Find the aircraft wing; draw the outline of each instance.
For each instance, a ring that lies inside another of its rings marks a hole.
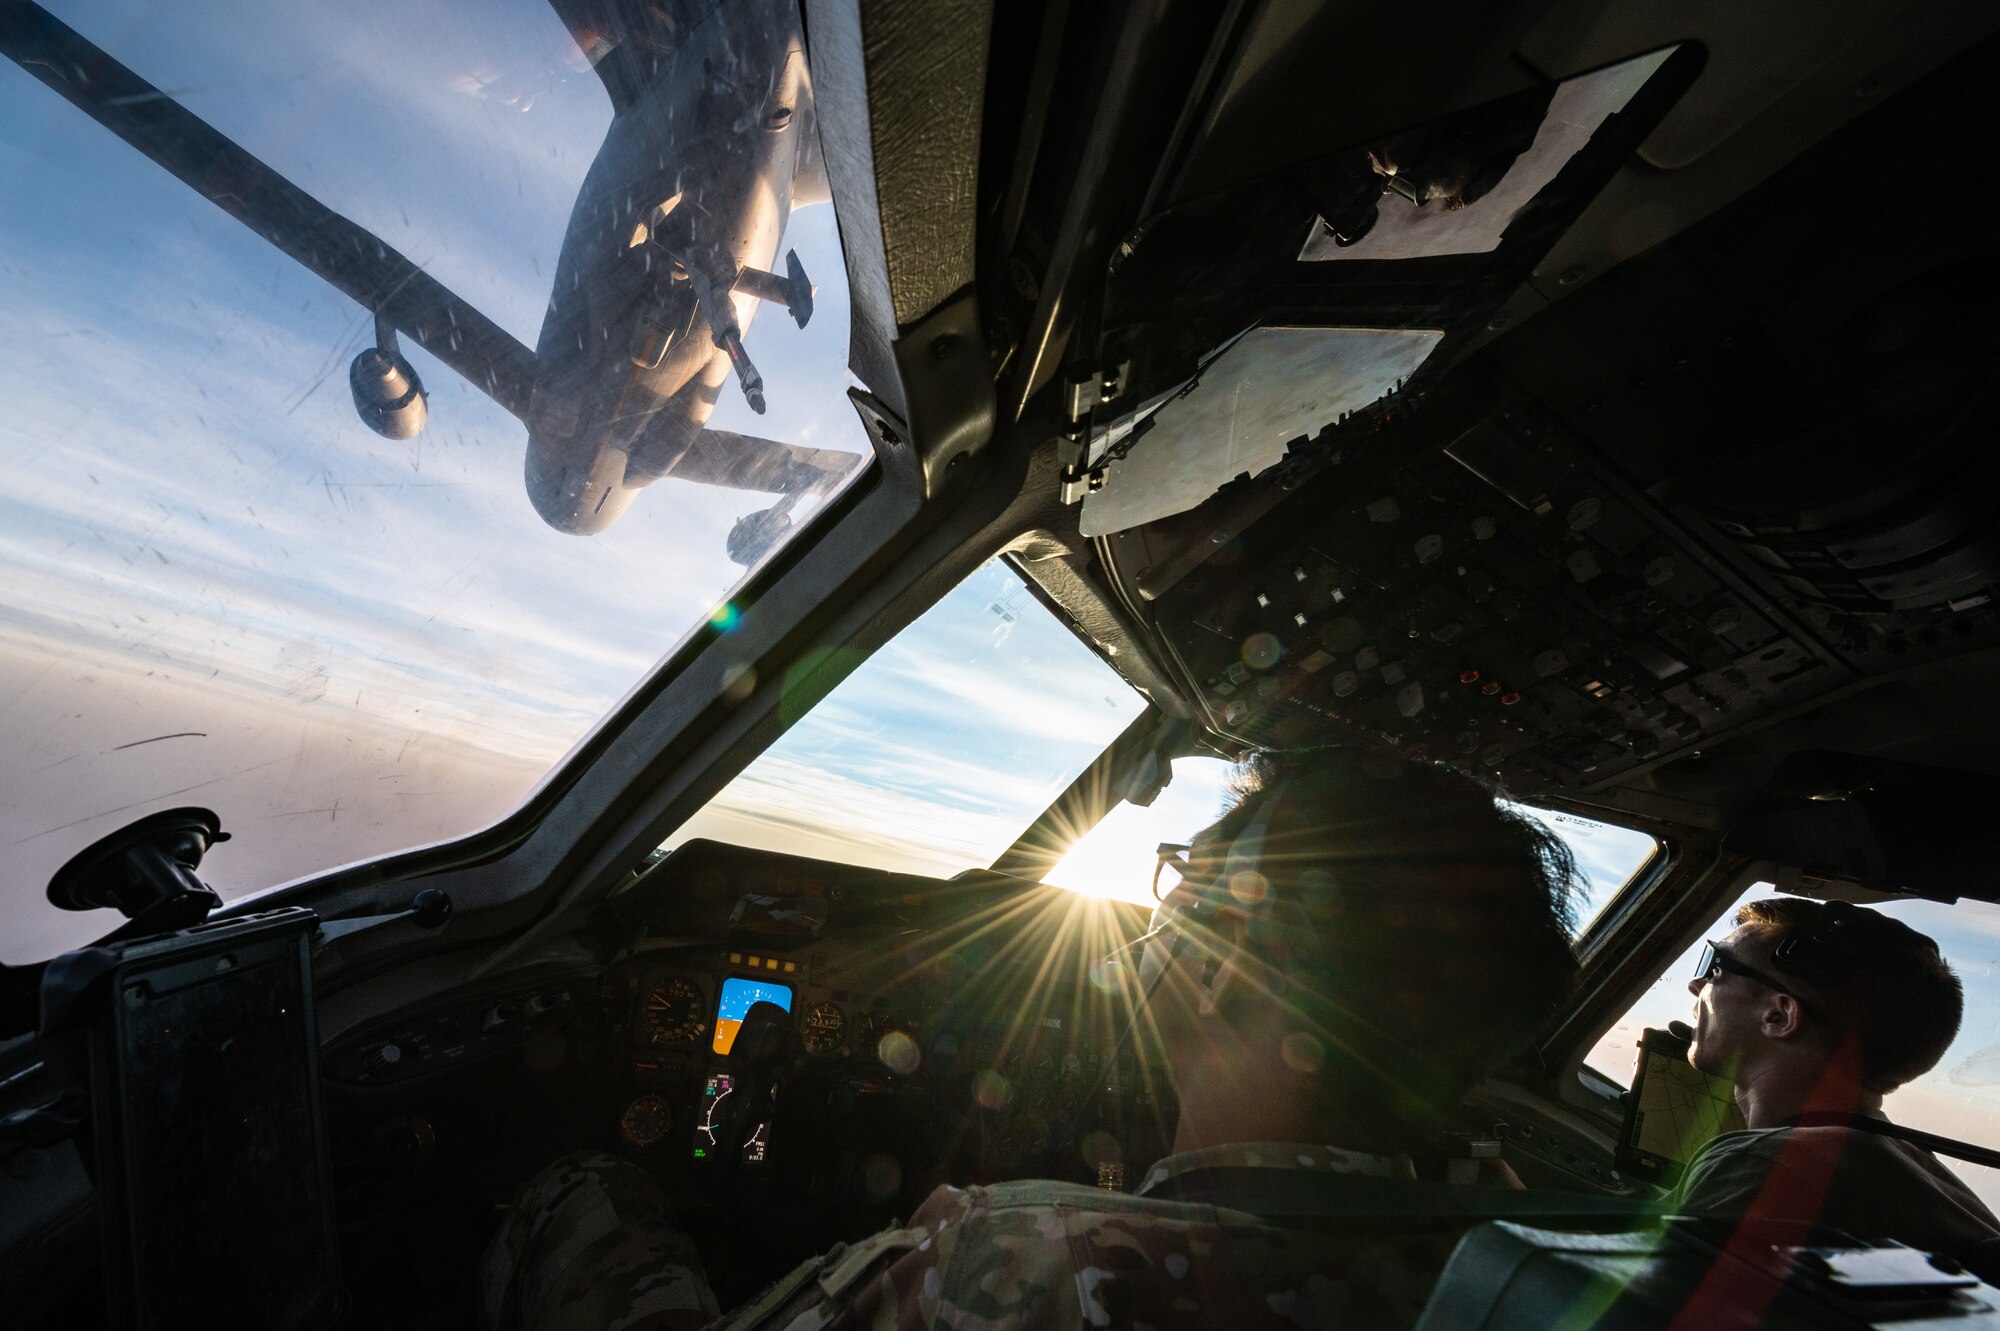
[[[370,311],[378,314],[515,415],[525,417],[536,377],[537,355],[530,349],[366,229],[331,210],[30,0],[0,0],[0,50],[37,78],[216,205]]]
[[[792,495],[830,487],[852,469],[856,460],[853,453],[809,448],[723,430],[704,429],[666,475],[711,486]]]

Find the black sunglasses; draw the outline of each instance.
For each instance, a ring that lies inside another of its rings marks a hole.
[[[1705,981],[1714,981],[1724,974],[1733,974],[1750,979],[1779,994],[1790,997],[1804,1005],[1796,993],[1766,973],[1739,961],[1719,948],[1715,941],[1706,942],[1697,967],[1696,978]]]

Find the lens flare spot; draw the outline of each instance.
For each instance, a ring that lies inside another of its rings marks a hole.
[[[722,602],[713,607],[708,615],[708,623],[717,630],[725,633],[735,629],[743,616],[739,607],[729,602]]]
[[[1293,1031],[1284,1036],[1281,1042],[1281,1055],[1284,1061],[1293,1071],[1305,1074],[1317,1073],[1325,1063],[1325,1050],[1321,1041],[1310,1033],[1302,1031]]]
[[[740,703],[748,699],[756,687],[757,675],[753,667],[739,664],[726,668],[722,677],[722,692],[725,699],[732,703]]]
[[[1268,670],[1277,665],[1283,654],[1282,644],[1275,635],[1260,632],[1252,635],[1244,641],[1241,650],[1242,661],[1253,669],[1261,671]]]
[[[886,1153],[875,1153],[864,1162],[857,1181],[858,1190],[866,1200],[876,1203],[888,1201],[897,1194],[902,1182],[903,1171],[896,1158]]]
[[[1242,904],[1253,905],[1263,902],[1269,895],[1268,881],[1262,874],[1253,869],[1243,869],[1232,874],[1228,881],[1228,888],[1233,898]]]
[[[902,1031],[890,1031],[878,1041],[877,1054],[883,1064],[898,1075],[909,1075],[916,1071],[921,1061],[921,1052],[915,1040]]]
[[[1005,1108],[1013,1099],[1013,1086],[1005,1075],[994,1069],[985,1069],[974,1078],[974,1096],[981,1107],[991,1111]]]
[[[1128,982],[1128,965],[1123,958],[1108,957],[1100,960],[1091,966],[1088,972],[1089,982],[1102,993],[1119,993]]]

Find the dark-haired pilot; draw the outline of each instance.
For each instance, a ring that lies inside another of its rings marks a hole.
[[[1389,1327],[1413,1323],[1450,1248],[1450,1236],[1342,1235],[1262,1217],[1296,1215],[1301,1194],[1329,1200],[1385,1183],[1416,1177],[1411,1156],[1432,1146],[1468,1087],[1529,1047],[1569,994],[1576,969],[1568,931],[1573,866],[1565,846],[1472,781],[1440,769],[1332,752],[1249,767],[1239,801],[1179,859],[1163,862],[1172,884],[1142,945],[1127,950],[1125,974],[1143,1020],[1164,1047],[1180,1112],[1171,1154],[1144,1172],[1130,1196],[1066,1182],[1032,1180],[934,1191],[906,1224],[813,1260],[716,1325],[731,1328],[1002,1328]],[[695,1324],[712,1304],[695,1259],[636,1166],[599,1156],[570,1159],[529,1188],[491,1252],[489,1307],[497,1326],[539,1330]]]
[[[2000,1222],[1960,1179],[1921,1146],[1865,1129],[1869,1122],[1884,1122],[1883,1096],[1934,1067],[1956,1037],[1963,1006],[1961,984],[1933,940],[1889,916],[1852,905],[1780,897],[1740,907],[1733,932],[1711,945],[1689,987],[1697,1001],[1689,1061],[1706,1073],[1731,1078],[1748,1129],[1719,1136],[1692,1161],[1680,1186],[1678,1210],[1756,1221],[1822,1224],[1867,1241],[1891,1239],[1959,1259],[1974,1245],[2000,1235]]]

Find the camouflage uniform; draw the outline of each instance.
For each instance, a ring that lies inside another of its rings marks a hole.
[[[1411,1326],[1454,1242],[1451,1236],[1341,1237],[1277,1228],[1243,1212],[1147,1197],[1170,1179],[1207,1168],[1261,1168],[1409,1178],[1409,1161],[1310,1145],[1258,1143],[1187,1152],[1159,1162],[1132,1196],[1058,1181],[1026,1181],[933,1192],[905,1228],[893,1228],[809,1260],[717,1325],[717,1331],[910,1331],[1069,1327],[1176,1330],[1180,1328],[1372,1328]],[[671,1270],[638,1261],[636,1245],[598,1237],[560,1238],[551,1232],[564,1221],[522,1212],[489,1256],[505,1289],[509,1263],[553,1253],[562,1271],[520,1281],[554,1321],[519,1323],[534,1330],[669,1325],[632,1320],[641,1310],[626,1307],[634,1276],[644,1273],[646,1289],[683,1290],[700,1269],[690,1252],[654,1260],[674,1263]],[[531,1185],[530,1208],[557,1196],[562,1187]],[[601,1320],[581,1320],[586,1308]]]
[[[719,1311],[691,1238],[671,1221],[661,1189],[639,1165],[606,1153],[591,1152],[565,1157],[533,1177],[520,1191],[485,1256],[482,1285],[489,1324],[501,1331],[679,1331],[705,1326]]]

